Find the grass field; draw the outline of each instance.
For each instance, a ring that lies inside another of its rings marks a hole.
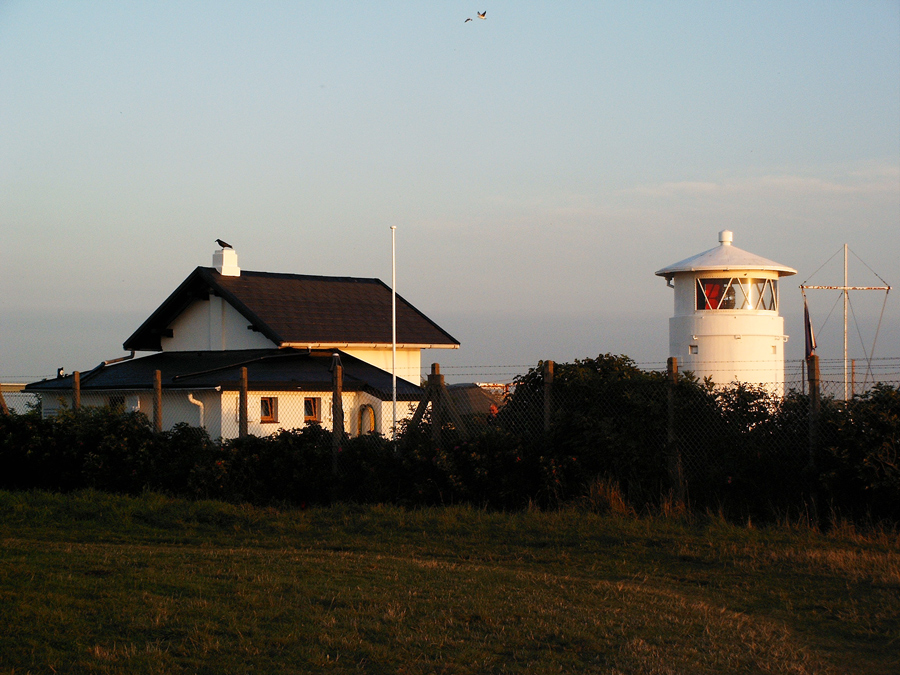
[[[456,507],[411,511],[390,507],[352,507],[280,511],[207,502],[193,503],[152,495],[134,499],[89,492],[65,496],[0,492],[0,673],[895,673],[900,672],[900,537],[884,530],[860,535],[847,526],[825,534],[801,526],[737,527],[716,518],[694,519],[594,514],[580,511],[499,513]]]

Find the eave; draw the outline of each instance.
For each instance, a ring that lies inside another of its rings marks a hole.
[[[393,343],[347,343],[329,342],[325,343],[293,342],[280,342],[279,348],[310,349],[393,349]],[[459,343],[449,344],[426,344],[404,343],[397,343],[397,349],[460,349]]]

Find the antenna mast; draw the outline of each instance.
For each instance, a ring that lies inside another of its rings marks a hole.
[[[817,289],[838,290],[842,291],[843,297],[843,399],[848,400],[849,389],[848,370],[848,320],[849,290],[883,290],[887,293],[893,288],[888,285],[878,287],[872,286],[849,286],[848,281],[848,246],[845,242],[843,246],[843,286],[809,285],[803,284],[799,287],[804,290],[809,289]]]

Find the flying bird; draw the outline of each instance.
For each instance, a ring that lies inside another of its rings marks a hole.
[[[223,249],[228,248],[232,248],[232,246],[226,242],[220,239],[216,239],[216,243]]]
[[[464,23],[472,21],[472,19],[471,18],[467,18],[464,22]]]
[[[477,14],[478,18],[482,19],[486,19],[486,10],[483,12],[478,12]]]

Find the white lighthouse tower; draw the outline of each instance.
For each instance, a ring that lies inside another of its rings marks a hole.
[[[788,338],[784,333],[784,320],[779,314],[778,278],[796,274],[796,270],[732,246],[733,232],[724,229],[719,235],[719,246],[693,256],[657,271],[674,290],[674,315],[669,320],[670,356],[678,358],[680,369],[693,371],[700,378],[710,377],[716,384],[727,384],[736,381],[762,385],[780,393],[784,380],[784,346]]]

